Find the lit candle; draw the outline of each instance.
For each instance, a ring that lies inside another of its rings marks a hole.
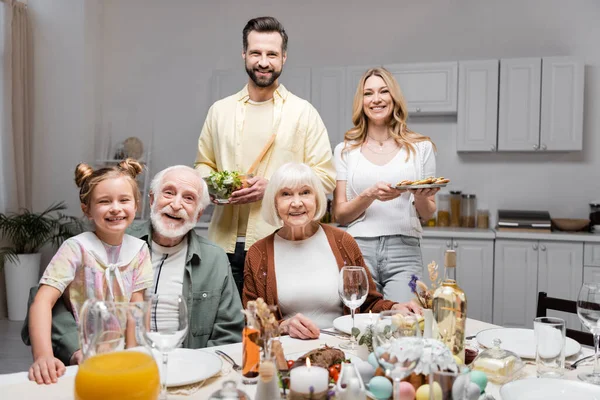
[[[372,325],[372,312],[373,311],[369,310],[369,325]]]
[[[293,368],[290,372],[290,390],[302,394],[319,393],[328,390],[329,375],[328,370],[317,366],[311,366],[309,358],[306,358],[306,366]]]

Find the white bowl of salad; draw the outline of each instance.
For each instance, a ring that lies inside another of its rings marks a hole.
[[[227,204],[232,193],[237,190],[241,189],[244,186],[247,176],[235,171],[218,171],[212,173],[207,177],[203,178],[207,184],[208,188],[209,194],[213,196],[216,203],[221,204]]]

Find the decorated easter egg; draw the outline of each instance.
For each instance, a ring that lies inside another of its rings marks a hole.
[[[479,386],[480,390],[480,394],[484,392],[487,385],[488,381],[487,375],[483,372],[478,370],[474,370],[470,372],[470,376],[471,382],[475,383]]]
[[[367,360],[370,365],[374,367],[373,368],[377,369],[379,366],[377,359],[377,357],[374,352],[373,352],[368,355]]]
[[[414,400],[416,395],[416,392],[413,386],[413,385],[408,382],[403,381],[399,383],[399,389],[400,399],[405,400]]]
[[[370,381],[368,386],[371,393],[379,400],[388,400],[392,393],[392,383],[387,378],[379,376],[374,376]]]
[[[467,400],[478,400],[480,395],[480,388],[476,383],[472,382],[470,382],[467,387],[467,388],[464,399]]]
[[[454,381],[452,385],[452,397],[456,399],[462,399],[464,396],[466,390],[466,386],[470,383],[468,375],[459,375]]]
[[[441,387],[438,382],[434,382],[431,386],[427,384],[420,386],[416,393],[416,400],[430,400],[430,391],[433,390],[433,400],[442,400],[442,391]]]

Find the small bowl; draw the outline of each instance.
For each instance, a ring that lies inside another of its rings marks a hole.
[[[556,228],[561,231],[568,231],[572,232],[581,231],[588,227],[590,220],[588,219],[581,219],[559,218],[554,218],[550,220]]]
[[[246,187],[246,180],[250,177],[246,175],[238,175],[242,183],[238,186],[230,185],[223,185],[227,192],[220,191],[212,185],[212,183],[209,177],[205,177],[203,178],[207,185],[209,194],[214,198],[214,202],[218,204],[228,204],[231,193],[242,188]]]

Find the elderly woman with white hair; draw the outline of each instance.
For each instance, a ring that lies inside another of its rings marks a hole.
[[[277,231],[257,242],[248,250],[245,267],[242,302],[245,307],[247,302],[262,297],[268,304],[277,306],[276,317],[281,320],[280,327],[283,332],[300,339],[313,339],[319,337],[319,329],[333,326],[333,319],[350,312],[343,305],[338,294],[338,278],[340,269],[345,265],[361,266],[366,269],[369,282],[369,293],[359,312],[377,312],[390,309],[418,312],[418,306],[412,303],[400,304],[386,299],[378,292],[355,240],[344,231],[319,222],[326,209],[326,197],[322,185],[310,167],[304,164],[288,163],[279,168],[272,176],[264,195],[261,210],[263,218],[271,225],[281,227]]]

